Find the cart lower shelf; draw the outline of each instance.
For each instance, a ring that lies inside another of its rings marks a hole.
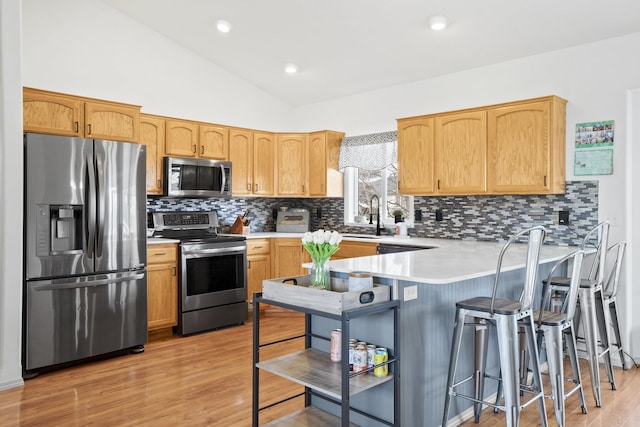
[[[277,420],[271,422],[265,425],[265,427],[281,427],[285,426],[290,427],[338,427],[342,425],[340,418],[314,407],[308,407],[302,410],[297,411]],[[350,423],[350,427],[357,427],[357,424]]]
[[[312,348],[307,349],[276,358],[261,362],[255,365],[259,368],[311,388],[336,399],[341,399],[341,378],[341,363],[331,361],[328,353]],[[393,379],[393,375],[382,377],[377,377],[370,373],[351,378],[349,382],[349,395],[354,395]]]

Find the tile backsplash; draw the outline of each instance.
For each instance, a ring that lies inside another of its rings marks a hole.
[[[549,231],[545,243],[557,245],[579,245],[583,234],[598,223],[598,181],[567,181],[565,195],[536,195],[472,196],[414,197],[414,209],[422,212],[423,220],[415,223],[408,231],[411,236],[421,237],[495,241],[503,241],[520,229],[535,225],[544,225]],[[348,227],[343,224],[344,204],[342,198],[305,198],[295,199],[285,198],[178,199],[152,197],[147,200],[148,211],[194,211],[214,209],[218,212],[221,232],[226,232],[237,216],[249,211],[251,232],[275,231],[274,211],[283,206],[308,209],[311,214],[311,230],[322,228],[348,233],[371,233],[370,228]],[[558,214],[559,210],[568,210],[570,214],[570,227],[558,225]],[[443,221],[435,221],[435,213],[438,209],[442,211]],[[389,234],[393,233],[393,224],[387,224]]]

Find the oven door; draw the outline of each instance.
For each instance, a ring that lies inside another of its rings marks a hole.
[[[186,243],[182,245],[181,254],[181,275],[180,279],[181,295],[181,311],[185,312],[245,301],[247,297],[247,278],[246,241],[211,243],[202,244]]]

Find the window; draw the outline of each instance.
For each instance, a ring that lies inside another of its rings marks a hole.
[[[397,161],[384,169],[375,171],[370,171],[352,167],[344,168],[344,180],[345,190],[344,194],[345,208],[345,224],[352,225],[367,225],[372,221],[375,225],[376,221],[375,213],[377,208],[375,200],[371,203],[373,195],[379,196],[380,204],[380,221],[387,226],[394,224],[396,215],[400,215],[411,226],[413,222],[413,196],[403,196],[398,193],[397,170]],[[372,206],[374,212],[369,212]]]

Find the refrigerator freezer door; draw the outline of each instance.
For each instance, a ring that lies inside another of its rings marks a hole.
[[[26,134],[25,139],[25,224],[26,232],[25,251],[25,269],[26,279],[45,277],[65,276],[92,273],[94,265],[92,242],[90,238],[93,225],[94,205],[87,202],[93,177],[93,141],[84,139],[35,134]]]
[[[146,265],[146,153],[144,145],[138,144],[96,140],[94,144],[97,185],[96,268],[96,273],[140,268]]]
[[[145,270],[81,277],[75,278],[37,281],[27,282],[26,295],[24,357],[24,370],[31,371],[45,367],[121,350],[145,344],[147,337],[147,279]]]

